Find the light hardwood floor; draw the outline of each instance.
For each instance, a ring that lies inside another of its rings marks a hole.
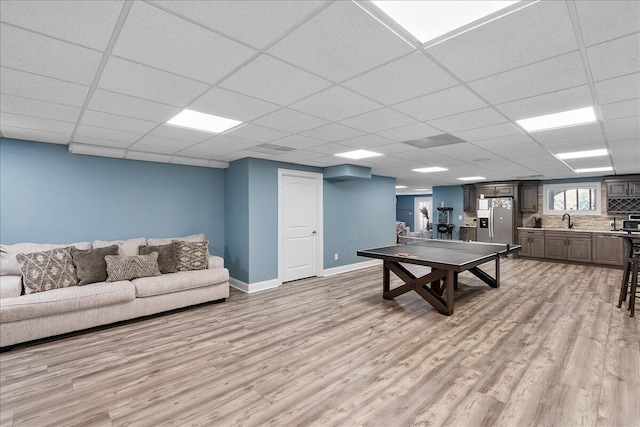
[[[515,259],[502,262],[502,288],[492,290],[469,273],[461,273],[453,317],[441,316],[415,293],[404,294],[393,301],[382,300],[381,266],[334,276],[287,283],[279,288],[249,295],[233,290],[226,303],[200,306],[188,310],[15,349],[0,354],[0,424],[44,426],[129,425],[141,426],[178,425],[236,426],[288,425],[352,426],[369,425],[392,426],[418,425],[441,426],[640,426],[640,318],[629,318],[627,310],[615,308],[622,270]]]

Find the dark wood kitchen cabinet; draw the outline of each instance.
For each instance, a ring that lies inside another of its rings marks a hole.
[[[522,213],[534,213],[538,212],[540,207],[538,203],[538,190],[539,188],[537,183],[533,184],[523,184],[521,187],[520,208]]]
[[[474,185],[464,185],[463,188],[463,202],[464,212],[471,213],[476,213],[476,189]]]

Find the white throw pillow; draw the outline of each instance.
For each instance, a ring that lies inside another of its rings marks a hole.
[[[195,243],[196,242],[203,242],[205,239],[205,235],[201,233],[199,234],[190,235],[185,237],[167,238],[152,238],[148,239],[148,244],[153,246],[170,244],[175,240],[185,242]]]
[[[101,241],[97,240],[93,242],[93,248],[100,248],[107,247],[113,245],[118,245],[119,249],[119,256],[134,256],[138,255],[138,247],[148,244],[146,238],[137,238],[135,239],[124,240],[110,241]]]

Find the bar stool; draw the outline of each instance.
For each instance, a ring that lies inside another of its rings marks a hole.
[[[637,291],[638,272],[640,261],[640,234],[630,234],[621,236],[623,238],[627,241],[628,253],[620,289],[619,301],[616,307],[620,308],[625,300],[629,296],[628,310],[630,311],[630,317],[634,317],[635,302]]]
[[[628,310],[630,310],[630,317],[634,317],[635,301],[638,296],[636,295],[638,279],[638,272],[640,264],[640,258],[633,258],[628,261],[632,264],[631,276],[630,291],[629,297]]]

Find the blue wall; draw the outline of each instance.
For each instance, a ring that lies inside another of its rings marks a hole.
[[[226,239],[224,253],[225,265],[229,270],[231,276],[246,283],[249,283],[249,211],[249,159],[242,159],[230,164],[229,168],[225,170],[225,188],[224,221]]]
[[[460,225],[463,225],[464,219],[463,194],[463,188],[459,185],[452,186],[447,186],[433,187],[433,214],[430,218],[434,225],[434,237],[437,237],[436,225],[438,222],[438,212],[436,208],[443,202],[449,207],[453,207],[452,218],[452,222],[455,226],[453,235],[453,239],[459,239],[459,229]],[[462,220],[458,219],[460,214],[462,216]]]
[[[111,240],[141,237],[176,237],[203,232],[210,241],[211,254],[222,255],[225,238],[224,223],[224,170],[217,169],[97,157],[69,154],[67,146],[1,138],[0,143],[0,241],[5,244],[21,242],[54,243],[68,243],[76,241]]]
[[[325,180],[323,188],[324,202],[324,268],[331,268],[370,260],[355,256],[357,250],[395,244],[395,178],[372,176],[372,179],[359,179],[336,182]],[[337,252],[339,256],[338,262],[334,257]]]

